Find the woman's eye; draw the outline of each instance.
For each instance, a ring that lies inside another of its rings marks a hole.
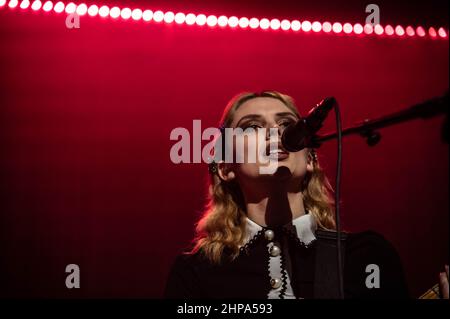
[[[243,128],[244,130],[244,131],[250,128],[254,130],[256,130],[262,127],[258,124],[246,124],[246,126],[245,124]]]
[[[294,122],[290,120],[288,120],[280,122],[279,126],[287,127],[288,126],[292,124]]]

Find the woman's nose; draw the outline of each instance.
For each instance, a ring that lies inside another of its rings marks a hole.
[[[277,138],[281,136],[283,132],[283,128],[276,124],[272,126],[271,126],[266,129],[266,140],[268,140],[270,139],[271,131],[274,131],[275,134],[277,134]]]

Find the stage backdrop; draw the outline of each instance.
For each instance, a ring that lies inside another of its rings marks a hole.
[[[303,114],[324,97],[333,96],[339,101],[344,126],[393,112],[442,94],[448,89],[448,40],[349,36],[172,25],[83,17],[79,29],[66,29],[64,15],[1,8],[0,13],[0,191],[1,297],[128,297],[160,298],[173,258],[189,244],[205,201],[206,164],[173,164],[168,156],[174,142],[168,139],[173,128],[185,127],[192,133],[192,120],[201,119],[203,128],[217,125],[223,108],[232,96],[242,91],[277,90],[293,96]],[[370,148],[358,135],[343,139],[342,217],[345,230],[356,231],[371,229],[381,233],[394,244],[402,259],[412,294],[418,296],[437,282],[439,272],[448,261],[448,145],[441,141],[442,116],[425,121],[419,120],[381,130],[382,139],[378,146]],[[319,151],[319,156],[331,180],[335,176],[336,143],[329,141]],[[67,289],[65,267],[69,264],[78,264],[81,271],[81,289]],[[334,130],[333,116],[329,117],[322,132]]]

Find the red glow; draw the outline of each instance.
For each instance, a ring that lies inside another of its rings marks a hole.
[[[385,28],[385,34],[390,36],[394,34],[394,29],[391,25],[387,25]]]
[[[429,35],[433,38],[437,37],[437,33],[434,27],[430,27],[428,31]]]
[[[163,19],[165,23],[171,23],[173,22],[175,18],[175,14],[173,12],[169,11],[164,14],[164,18]]]
[[[343,29],[344,33],[348,34],[352,32],[353,28],[351,24],[350,23],[346,23],[343,25]]]
[[[259,24],[260,28],[264,30],[269,28],[270,24],[270,21],[268,19],[264,18],[260,20]]]
[[[185,22],[186,18],[185,14],[180,12],[179,11],[176,15],[175,13],[175,21],[177,24],[181,24]]]
[[[249,25],[249,19],[245,17],[243,17],[239,19],[239,27],[243,28],[247,28]]]
[[[186,17],[185,21],[187,25],[191,25],[195,24],[196,18],[195,14],[190,13],[186,15]]]
[[[239,19],[237,17],[233,16],[228,19],[227,24],[232,28],[233,28],[237,27],[239,23]],[[220,22],[220,17],[219,20],[219,25],[222,26]]]
[[[206,15],[202,14],[200,14],[196,16],[196,23],[197,25],[202,26],[206,24],[206,19],[207,21]]]
[[[286,31],[290,29],[291,25],[291,23],[287,20],[282,20],[281,23],[281,29]]]
[[[109,14],[111,18],[116,19],[119,17],[121,12],[119,7],[114,7],[110,9]]]
[[[443,38],[447,37],[447,33],[445,29],[441,27],[442,28],[439,28],[438,32],[439,36]]]
[[[136,9],[132,10],[131,16],[133,20],[137,20],[136,21],[141,19],[143,14],[142,10],[140,9]]]
[[[385,32],[384,31],[383,27],[379,24],[377,24],[376,26],[375,24],[374,31],[377,35],[381,35]]]
[[[366,24],[364,27],[364,33],[368,34],[369,35],[373,33],[373,28],[371,24]]]
[[[278,30],[280,28],[281,24],[281,22],[277,19],[272,19],[270,22],[270,28],[273,30]]]
[[[50,1],[46,1],[43,6],[42,9],[47,12],[51,11],[53,7],[53,3]]]
[[[60,1],[58,2],[54,5],[54,8],[53,8],[55,12],[60,13],[64,11],[65,7],[64,3]]]
[[[405,32],[402,26],[398,25],[397,27],[396,25],[395,32],[398,36],[402,36],[406,33]]]
[[[356,23],[353,28],[355,34],[361,34],[364,30],[362,25],[358,23]]]
[[[406,29],[406,34],[409,36],[414,36],[415,34],[414,28],[410,26],[409,25]]]
[[[213,15],[211,15],[207,17],[207,21],[206,22],[208,26],[213,27],[217,25],[217,17]]]
[[[301,28],[304,32],[308,32],[311,31],[312,26],[310,21],[309,21],[306,20],[301,23]]]
[[[76,10],[76,6],[75,4],[71,2],[72,3],[67,4],[65,8],[65,12],[69,14],[74,13]]]
[[[25,9],[29,7],[30,6],[30,2],[27,0],[25,0],[21,2],[20,7],[20,8]],[[6,2],[6,0],[4,1],[0,1],[0,7],[4,5]]]
[[[322,24],[320,22],[316,21],[312,23],[312,30],[315,32],[320,32],[322,29]]]
[[[164,13],[162,11],[158,10],[153,13],[153,20],[156,22],[162,22],[164,19]]]
[[[299,31],[301,27],[301,25],[300,21],[296,20],[293,20],[291,23],[291,29],[294,31]]]
[[[335,22],[332,27],[333,32],[338,33],[340,33],[342,31],[342,27],[341,23],[337,22]]]
[[[254,29],[258,28],[259,24],[259,20],[256,18],[251,18],[249,22],[249,24],[250,28]]]
[[[153,11],[149,10],[145,10],[142,15],[142,19],[147,22],[151,20],[153,17]]]
[[[107,17],[109,14],[109,7],[105,6],[103,6],[99,8],[99,13],[98,11],[99,16],[103,17]]]
[[[36,11],[40,9],[42,5],[41,1],[37,1],[39,0],[35,1],[32,4],[31,8]]]
[[[88,15],[93,16],[97,15],[98,11],[98,7],[95,5],[91,5],[88,9]]]
[[[423,27],[419,26],[418,28],[417,26],[416,32],[418,36],[423,37],[427,34],[426,33]]]
[[[227,26],[228,22],[229,22],[227,17],[222,15],[218,18],[217,23],[220,27],[224,27]],[[236,18],[236,23],[235,27],[237,25],[237,21],[238,21],[236,17],[233,18]]]
[[[10,8],[14,8],[17,7],[18,3],[18,1],[16,0],[11,0],[8,5]]]
[[[332,28],[332,26],[330,22],[324,22],[322,25],[322,30],[327,33],[331,32]]]

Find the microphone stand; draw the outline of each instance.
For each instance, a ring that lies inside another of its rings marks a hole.
[[[371,146],[375,146],[381,140],[381,134],[375,130],[397,124],[418,118],[426,119],[437,116],[442,114],[446,114],[446,116],[442,131],[442,138],[447,143],[449,142],[448,129],[448,91],[442,96],[436,97],[421,103],[412,106],[401,111],[386,115],[376,119],[367,119],[360,123],[342,130],[342,136],[353,134],[358,134],[365,138],[368,145]],[[321,135],[315,135],[312,141],[313,147],[320,147],[323,142],[334,139],[338,137],[338,132]]]

